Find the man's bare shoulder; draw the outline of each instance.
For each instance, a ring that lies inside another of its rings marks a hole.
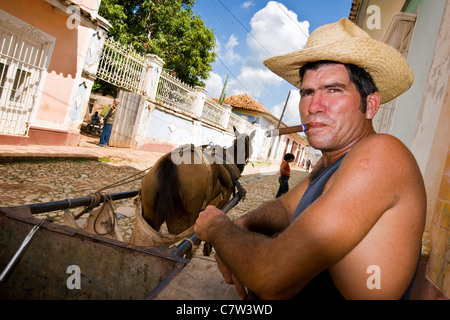
[[[416,160],[408,148],[396,137],[386,134],[374,134],[362,140],[349,152],[346,160],[351,161],[355,164],[355,162],[364,167],[364,163],[370,164],[372,170],[377,169],[382,169],[388,171],[395,170],[396,167],[405,166],[410,170],[417,172],[419,169]]]
[[[329,270],[340,292],[348,298],[379,299],[399,298],[406,290],[414,273],[420,248],[425,219],[426,205],[426,195],[422,176],[413,155],[401,141],[391,135],[377,134],[364,139],[347,154],[330,188],[330,197],[343,208],[339,217],[346,217],[345,213],[350,212],[348,220],[353,224],[341,224],[346,236],[352,233],[358,234],[361,238],[353,238],[354,244],[358,241],[357,245]],[[366,270],[369,265],[379,266],[383,272],[383,281],[382,290],[368,290],[366,283],[367,275]],[[336,226],[339,223],[336,218],[333,222]]]
[[[356,145],[349,151],[336,174],[334,181],[337,183],[338,187],[346,189],[350,183],[354,191],[361,190],[371,190],[374,194],[373,198],[380,202],[380,198],[386,200],[391,199],[391,201],[396,202],[406,194],[414,194],[421,197],[425,192],[423,180],[420,170],[414,157],[408,148],[398,138],[385,134],[374,134],[364,139]]]
[[[387,134],[382,134],[376,133],[378,134],[373,134],[360,141],[360,145],[369,144],[374,147],[385,147],[390,145],[403,149],[407,149],[407,147],[397,138],[391,135]]]

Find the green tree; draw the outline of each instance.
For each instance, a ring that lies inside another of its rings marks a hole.
[[[162,58],[165,62],[164,68],[169,70],[187,84],[204,86],[203,81],[207,79],[212,68],[210,64],[215,60],[215,38],[212,30],[204,25],[200,17],[194,14],[192,8],[196,0],[102,0],[99,14],[108,20],[112,26],[109,31],[109,35],[123,44],[130,45],[138,52],[155,54]]]

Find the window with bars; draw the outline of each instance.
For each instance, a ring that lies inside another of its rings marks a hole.
[[[0,134],[17,135],[27,135],[30,123],[30,118],[37,101],[38,90],[47,61],[48,50],[51,44],[40,31],[33,27],[0,10]]]
[[[1,98],[4,86],[5,86],[6,78],[6,76],[8,69],[9,66],[4,63],[0,63],[0,98]]]
[[[26,95],[29,87],[31,75],[31,72],[28,72],[19,68],[18,67],[15,74],[12,88],[11,93],[9,100],[17,103],[22,103],[24,102],[24,98]]]
[[[395,14],[387,31],[383,40],[383,42],[389,44],[398,50],[406,59],[408,54],[415,23],[416,19],[416,15],[401,12],[396,14]],[[373,120],[373,125],[376,132],[381,133],[390,133],[396,105],[397,103],[397,98],[391,101],[381,105],[376,115]]]

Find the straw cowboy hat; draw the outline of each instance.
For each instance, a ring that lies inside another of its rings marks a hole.
[[[276,74],[295,86],[300,87],[301,83],[299,72],[300,67],[309,62],[328,60],[344,63],[353,64],[362,68],[369,73],[378,89],[381,99],[381,103],[385,103],[397,97],[410,88],[414,80],[414,75],[407,62],[397,50],[388,44],[373,39],[364,31],[345,17],[338,22],[321,26],[312,32],[304,49],[286,54],[273,57],[264,61],[264,65]]]

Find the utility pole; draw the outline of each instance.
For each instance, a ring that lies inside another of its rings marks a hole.
[[[285,103],[283,110],[278,123],[277,128],[278,130],[280,126],[280,125],[286,109],[289,99],[291,91],[289,91],[288,96]]]

